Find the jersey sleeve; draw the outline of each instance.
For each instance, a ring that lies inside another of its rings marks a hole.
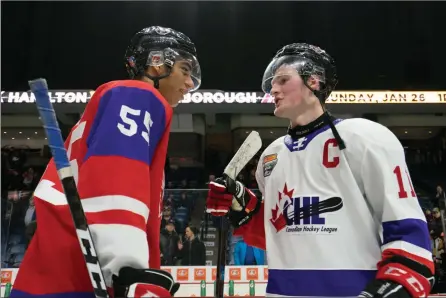
[[[166,110],[162,100],[149,90],[134,87],[116,86],[104,92],[99,101],[98,108],[87,139],[87,151],[82,165],[79,171],[78,189],[97,251],[107,285],[111,286],[111,276],[117,273],[122,266],[130,266],[134,268],[147,268],[149,263],[149,251],[146,235],[146,225],[150,211],[150,177],[151,167],[157,145],[163,135],[166,128]]]
[[[407,260],[407,264],[416,264],[423,265],[416,267],[424,268],[434,274],[434,265],[432,260],[431,243],[426,220],[418,201],[405,160],[404,150],[400,142],[392,132],[381,125],[374,135],[368,141],[368,145],[365,149],[361,164],[361,173],[366,199],[370,204],[375,217],[382,225],[382,257],[383,261],[378,264],[378,270],[392,258]]]
[[[264,213],[264,202],[263,204],[264,196],[264,186],[263,163],[263,153],[256,168],[256,178],[259,189],[262,195],[262,201],[260,209],[251,219],[248,223],[242,226],[234,231],[234,235],[242,236],[244,240],[248,245],[260,248],[261,249],[266,250],[265,234]]]

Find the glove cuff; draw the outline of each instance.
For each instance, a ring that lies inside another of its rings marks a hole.
[[[179,284],[174,282],[172,275],[164,270],[150,269],[137,269],[129,267],[122,267],[119,272],[119,276],[113,275],[113,286],[115,294],[119,297],[125,297],[125,293],[129,290],[131,285],[137,284],[139,283],[144,284],[148,284],[158,286],[165,289],[173,295],[179,288]]]
[[[382,280],[386,280],[393,281],[401,285],[410,293],[411,297],[426,297],[429,295],[431,287],[430,281],[428,279],[417,272],[401,264],[397,263],[390,263],[383,266],[378,272],[376,278]]]
[[[172,297],[172,295],[169,291],[162,287],[157,285],[140,283],[136,283],[131,285],[130,286],[126,296],[123,297],[128,298],[133,298],[154,297]],[[117,298],[121,298],[119,297],[114,297]]]

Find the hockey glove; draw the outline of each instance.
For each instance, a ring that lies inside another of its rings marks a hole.
[[[357,297],[362,298],[412,298],[408,291],[401,285],[397,283],[392,281],[380,280],[375,280],[368,284],[365,290],[361,292],[361,294]]]
[[[125,298],[156,297],[173,297],[181,285],[174,281],[170,273],[162,270],[150,269],[136,269],[129,267],[124,267],[120,269],[118,276],[113,275],[113,282],[114,298]]]
[[[375,280],[368,284],[365,290],[361,293],[359,297],[373,298],[377,297],[394,298],[424,297],[428,297],[434,282],[434,276],[430,269],[424,265],[413,260],[399,255],[395,255],[383,260],[379,264],[379,269]]]
[[[252,191],[248,189],[240,182],[232,179],[225,175],[221,178],[219,178],[209,184],[209,190],[207,200],[207,212],[215,216],[222,216],[227,215],[231,222],[236,228],[248,222],[255,213],[260,209],[261,201]]]

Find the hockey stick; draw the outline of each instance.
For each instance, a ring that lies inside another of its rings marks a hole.
[[[224,174],[234,180],[240,172],[255,155],[260,149],[262,145],[262,141],[258,132],[252,131],[245,140],[224,170]],[[217,298],[223,298],[224,292],[224,287],[226,259],[227,241],[228,243],[229,224],[226,217],[220,217],[220,228],[218,232],[219,243],[217,261],[215,296]]]
[[[37,79],[29,82],[30,87],[35,96],[38,110],[48,139],[48,143],[52,153],[60,181],[61,181],[76,230],[76,234],[83,254],[87,269],[89,273],[94,293],[97,298],[109,298],[105,282],[91,235],[75,182],[61,133],[51,101],[49,96],[47,83],[45,79]]]

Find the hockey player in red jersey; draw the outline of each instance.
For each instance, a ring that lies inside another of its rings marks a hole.
[[[336,119],[325,110],[325,101],[338,82],[334,60],[324,50],[309,44],[290,44],[280,50],[267,67],[262,82],[263,91],[275,97],[275,116],[291,120],[287,135],[276,140],[265,149],[257,166],[256,179],[263,197],[258,197],[240,182],[224,176],[210,183],[206,210],[216,216],[227,215],[236,228],[236,234],[242,235],[246,243],[267,250],[269,272],[268,277],[267,296],[282,297],[371,297],[403,298],[428,296],[432,287],[434,270],[426,220],[418,202],[406,164],[403,147],[392,132],[380,124],[362,118]]]
[[[72,129],[65,144],[106,283],[112,297],[171,297],[180,287],[167,272],[160,270],[159,232],[164,183],[164,170],[173,109],[186,93],[197,89],[201,82],[201,72],[196,56],[195,46],[187,36],[173,29],[154,26],[142,30],[134,36],[125,54],[125,64],[131,79],[106,83],[96,90],[79,121]],[[94,297],[93,290],[59,178],[52,159],[34,193],[34,199],[37,215],[37,230],[26,253],[15,282],[11,297],[80,298]]]

